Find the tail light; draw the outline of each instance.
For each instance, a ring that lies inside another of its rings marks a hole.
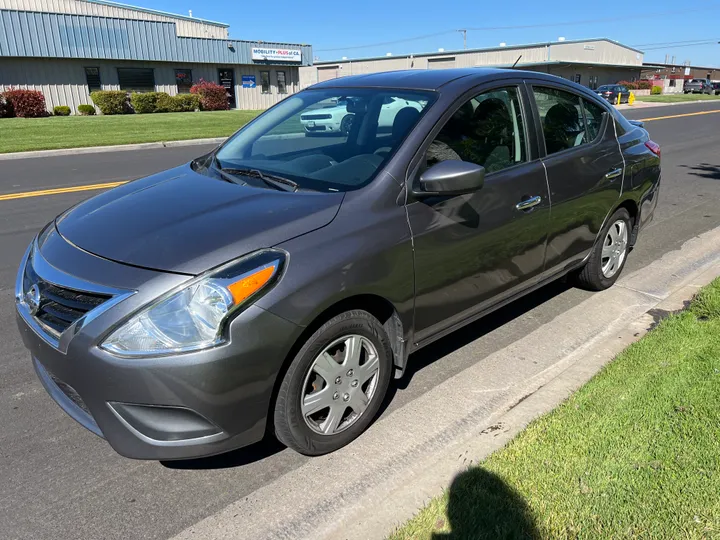
[[[610,91],[607,91],[603,92],[603,95],[610,95],[611,93]]]
[[[653,141],[652,140],[648,140],[645,144],[646,147],[652,152],[659,157],[661,156],[661,149],[659,145]]]

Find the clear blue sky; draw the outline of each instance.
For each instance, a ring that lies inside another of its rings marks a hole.
[[[662,62],[666,54],[675,55],[678,62],[689,60],[695,65],[720,67],[720,2],[663,0],[631,2],[609,2],[581,0],[564,0],[545,2],[530,0],[483,2],[460,0],[445,2],[434,0],[364,0],[360,2],[341,2],[328,0],[257,2],[229,0],[124,0],[131,4],[181,14],[193,10],[193,16],[230,24],[230,36],[237,39],[275,41],[312,44],[316,55],[323,60],[360,57],[435,51],[439,48],[449,50],[462,48],[462,35],[452,30],[462,28],[486,28],[482,30],[467,30],[468,48],[494,46],[504,41],[508,45],[555,40],[561,36],[571,40],[604,36],[646,51],[645,62]],[[653,50],[645,44],[663,44],[714,39],[714,44],[690,46],[666,46]],[[400,43],[353,49],[347,47],[393,41],[444,32],[448,33]],[[486,29],[494,26],[549,25],[545,27],[502,29]],[[571,23],[590,20],[597,21],[551,26],[558,23]],[[596,19],[621,19],[625,20],[601,21]]]

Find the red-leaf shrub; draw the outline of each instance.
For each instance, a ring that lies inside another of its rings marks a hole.
[[[0,118],[7,116],[7,106],[6,101],[3,94],[1,92],[0,95]]]
[[[653,84],[651,81],[647,80],[640,80],[642,81],[638,81],[637,86],[638,89],[643,90],[647,90],[652,88]]]
[[[617,84],[624,86],[630,90],[634,90],[638,89],[638,83],[634,82],[626,81],[619,81]]]
[[[196,94],[200,96],[200,108],[207,111],[218,110],[229,110],[229,105],[227,95],[227,90],[222,86],[218,84],[200,79],[200,81],[192,86],[190,90],[191,94]]]
[[[17,89],[9,89],[4,94],[9,112],[8,116],[24,117],[27,118],[48,116],[44,95],[40,91]]]

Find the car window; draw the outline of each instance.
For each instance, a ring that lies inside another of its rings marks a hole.
[[[547,153],[549,155],[583,144],[588,141],[581,106],[581,98],[573,93],[545,87],[533,86],[533,92],[541,121]]]
[[[215,155],[215,165],[227,170],[254,170],[287,178],[298,184],[300,189],[327,191],[346,191],[359,188],[370,182],[399,147],[425,111],[436,100],[436,94],[432,92],[384,88],[332,88],[328,89],[309,89],[287,98],[252,121],[230,138]]]
[[[458,160],[470,162],[483,166],[489,174],[528,160],[526,156],[526,139],[518,91],[517,87],[506,87],[481,94],[464,103],[447,122],[430,145],[426,154],[426,166],[431,166],[441,161],[450,160]]]
[[[582,102],[586,120],[587,136],[587,141],[592,141],[596,139],[600,133],[600,129],[602,125],[603,119],[606,113],[603,108],[587,100],[583,99]]]

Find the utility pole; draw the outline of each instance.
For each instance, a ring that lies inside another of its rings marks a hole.
[[[467,30],[465,29],[460,29],[457,31],[463,34],[463,48],[466,49],[467,49]]]

